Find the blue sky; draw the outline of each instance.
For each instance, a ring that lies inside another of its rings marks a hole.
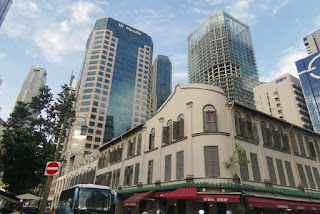
[[[305,3],[299,0],[159,0],[56,0],[14,0],[3,24],[0,29],[0,74],[3,80],[0,90],[0,117],[6,120],[12,110],[15,101],[31,65],[36,65],[45,67],[48,73],[47,83],[55,95],[60,89],[60,85],[68,83],[72,71],[78,76],[85,44],[96,19],[104,17],[112,17],[136,28],[150,35],[154,43],[154,58],[159,54],[168,55],[173,64],[173,85],[179,82],[187,83],[187,37],[195,28],[211,14],[223,10],[244,22],[250,26],[258,69],[261,81],[267,81],[285,73],[296,75],[295,61],[308,55],[303,45],[302,38],[320,28],[320,21],[319,0],[309,0]]]

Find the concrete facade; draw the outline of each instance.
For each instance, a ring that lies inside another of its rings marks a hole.
[[[156,115],[147,121],[100,147],[99,159],[96,163],[97,169],[95,183],[109,186],[120,193],[116,209],[116,213],[124,213],[127,208],[122,206],[122,202],[128,198],[130,194],[121,193],[126,191],[139,192],[139,188],[151,190],[160,186],[170,189],[176,184],[197,184],[210,183],[214,185],[239,183],[243,185],[253,185],[260,188],[267,186],[273,188],[279,188],[299,192],[302,188],[305,192],[318,194],[320,189],[319,164],[320,152],[319,147],[320,135],[311,131],[245,106],[228,101],[223,91],[220,87],[201,84],[192,84],[186,85],[179,83],[174,91],[158,111]],[[182,208],[194,214],[198,209],[205,209],[210,213],[219,213],[220,205],[216,203],[200,203],[190,200],[183,202],[176,200],[161,200],[149,198],[142,207],[132,207],[132,213],[141,213],[141,208],[154,209],[159,206],[171,213],[186,213],[179,208]],[[246,151],[235,158],[251,160],[247,166],[241,166],[235,162],[230,169],[225,167],[225,163],[229,160],[238,144]],[[202,188],[197,188],[198,194],[242,194],[235,189],[213,188]],[[75,185],[77,175],[70,170],[65,176],[62,189]],[[313,199],[286,197],[281,198],[288,200],[320,202]],[[262,192],[250,192],[256,196],[276,198],[276,196]],[[222,209],[235,210],[230,202]]]
[[[313,130],[312,124],[299,79],[289,74],[284,74],[267,83],[260,85],[253,89],[256,109],[270,115],[287,121],[290,123],[303,127],[307,129]]]
[[[24,81],[20,92],[17,98],[16,102],[20,101],[23,102],[27,103],[32,101],[32,97],[37,96],[39,93],[39,89],[45,85],[46,81],[47,73],[45,69],[45,68],[37,66],[31,66],[27,77]]]
[[[317,31],[307,36],[302,40],[304,40],[304,44],[306,47],[308,54],[311,55],[316,53],[320,51],[320,30]]]

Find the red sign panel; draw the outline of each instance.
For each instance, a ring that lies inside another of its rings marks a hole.
[[[199,195],[198,193],[198,198],[196,200],[199,202],[205,202],[222,203],[239,203],[240,201],[240,196],[238,195],[216,194],[207,194]]]
[[[45,175],[48,176],[58,175],[60,167],[60,162],[47,162],[46,168],[45,171]]]
[[[126,206],[130,206],[134,207],[135,206],[139,206],[139,203],[137,202],[123,202],[123,204],[121,205]]]

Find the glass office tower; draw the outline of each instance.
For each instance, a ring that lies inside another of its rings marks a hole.
[[[132,27],[111,18],[104,18],[96,21],[94,28],[87,42],[85,53],[83,60],[77,96],[76,111],[76,116],[85,116],[88,127],[88,130],[85,139],[80,134],[80,125],[84,124],[84,119],[77,117],[73,132],[73,136],[70,151],[70,156],[80,153],[86,153],[95,148],[124,133],[131,128],[145,121],[149,116],[150,110],[153,43],[150,36]]]
[[[320,51],[296,62],[296,65],[301,83],[306,101],[311,118],[314,129],[316,132],[320,133]]]
[[[12,0],[0,0],[0,28],[2,24],[9,9],[12,3]]]
[[[170,61],[168,56],[158,55],[153,64],[153,86],[152,91],[153,107],[153,111],[154,115],[155,113],[165,101],[169,96],[171,94],[172,82],[172,64]]]
[[[252,43],[249,27],[247,25],[224,12],[220,12],[210,16],[188,37],[188,74],[190,83],[200,83],[211,84],[219,86],[224,90],[228,98],[249,106],[254,106],[253,93],[253,88],[260,84],[259,79]]]

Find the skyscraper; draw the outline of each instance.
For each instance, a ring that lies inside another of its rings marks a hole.
[[[152,94],[153,104],[153,108],[152,110],[154,114],[169,96],[171,94],[172,80],[172,64],[169,59],[168,56],[158,55],[156,59],[154,60],[153,69]]]
[[[32,101],[32,97],[37,96],[39,93],[39,89],[45,85],[46,81],[47,73],[45,69],[46,68],[35,66],[31,66],[27,77],[24,81],[20,92],[17,98],[16,102],[20,101],[23,102],[27,103]]]
[[[320,30],[317,31],[307,36],[302,40],[304,40],[304,44],[306,47],[308,54],[311,55],[316,53],[320,51]]]
[[[260,84],[259,79],[252,43],[249,26],[231,16],[224,12],[220,12],[210,16],[188,37],[188,74],[190,83],[200,83],[211,84],[219,86],[223,89],[229,99],[233,99],[237,102],[250,106],[254,106],[253,93],[253,88]]]
[[[0,28],[2,24],[8,11],[11,4],[12,4],[12,0],[1,0],[0,3]]]
[[[320,52],[311,55],[307,57],[296,62],[296,65],[301,83],[306,101],[309,111],[313,125],[315,131],[320,133]]]
[[[96,21],[95,25],[88,39],[80,73],[76,107],[76,121],[73,129],[72,142],[70,156],[80,153],[85,154],[93,149],[97,148],[104,143],[124,133],[132,127],[144,122],[149,117],[150,111],[152,63],[153,45],[151,37],[144,33],[132,27],[111,18],[104,18]],[[77,116],[84,116],[87,122],[88,130],[86,137],[80,136],[80,125],[84,124],[84,119]]]
[[[299,79],[289,74],[285,74],[269,82],[265,83],[258,86],[253,89],[256,109],[258,110],[287,121],[291,123],[307,129],[313,130],[312,124],[301,86]]]

